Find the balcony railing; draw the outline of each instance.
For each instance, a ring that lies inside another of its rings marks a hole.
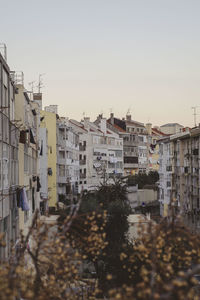
[[[79,151],[85,151],[86,150],[86,146],[82,145],[79,145]]]
[[[86,165],[86,160],[80,160],[79,163],[81,165]]]
[[[80,179],[86,179],[86,174],[80,174]]]

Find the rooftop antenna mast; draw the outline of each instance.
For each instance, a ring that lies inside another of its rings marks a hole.
[[[34,85],[35,81],[30,82],[28,83],[31,88],[31,92],[34,93]]]
[[[194,125],[196,128],[197,125],[196,120],[197,112],[197,108],[200,106],[195,106],[190,108],[193,110],[194,121]]]
[[[39,79],[38,84],[37,88],[38,86],[38,93],[40,94],[41,93],[41,89],[44,87],[42,77],[43,75],[44,77],[45,73],[41,74],[39,74]]]
[[[130,115],[131,113],[131,107],[129,107],[127,111],[127,114],[125,115]]]
[[[5,43],[0,43],[0,52],[4,51],[3,52],[2,54],[6,62],[7,60],[7,48]]]

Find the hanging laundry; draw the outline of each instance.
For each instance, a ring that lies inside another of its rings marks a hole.
[[[41,143],[40,156],[44,155],[43,154],[43,141],[41,141]]]
[[[26,190],[25,188],[24,188],[20,190],[20,201],[19,205],[21,205],[18,207],[21,207],[22,211],[26,211],[30,210],[30,209],[27,197]]]
[[[20,208],[21,207],[20,204],[20,199],[21,189],[19,188],[18,187],[16,191],[17,197],[17,207]]]
[[[30,141],[32,144],[36,144],[36,142],[35,142],[32,130],[30,128]]]
[[[35,109],[32,109],[32,112],[35,117],[37,114]]]
[[[37,176],[37,192],[39,192],[41,187],[40,180],[39,176]]]
[[[52,168],[48,168],[48,175],[51,176],[53,175]]]

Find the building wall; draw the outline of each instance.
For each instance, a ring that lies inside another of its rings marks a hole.
[[[171,123],[173,124],[165,125],[164,125],[160,127],[163,133],[172,135],[173,134],[179,133],[180,131],[183,127],[182,125],[175,123],[176,124]]]
[[[37,188],[37,178],[39,175],[38,145],[39,112],[39,105],[30,100],[30,99],[22,83],[17,85],[18,92],[16,96],[16,104],[15,117],[19,122],[21,131],[26,131],[26,139],[24,143],[20,142],[19,145],[19,185],[20,189],[25,188],[28,202],[30,210],[24,211],[19,207],[19,225],[20,229],[24,231],[24,234],[26,234],[32,221],[32,218],[36,209],[39,208],[39,192]]]
[[[44,118],[41,122],[40,127],[42,128],[46,128],[48,131],[48,185],[49,203],[49,207],[51,207],[56,208],[57,198],[56,175],[57,154],[56,149],[57,140],[56,139],[56,115],[57,114],[46,111],[40,111],[41,118],[44,117]]]
[[[73,131],[73,129],[69,125],[69,121],[65,118],[59,118],[57,121],[57,191],[58,201],[67,201],[71,199],[69,199],[73,194],[74,196],[78,193],[79,175],[79,135]]]
[[[79,192],[86,189],[89,190],[93,190],[97,188],[102,182],[113,182],[112,177],[122,176],[124,171],[123,158],[123,141],[118,134],[114,132],[107,128],[107,123],[105,119],[98,119],[98,122],[95,121],[95,124],[90,122],[88,118],[84,118],[84,122],[80,123],[73,120],[70,121],[74,129],[79,135],[80,170]]]
[[[1,247],[0,252],[0,260],[8,258],[11,248],[11,242],[15,243],[18,237],[19,231],[18,211],[16,197],[16,190],[18,186],[18,153],[19,131],[14,120],[15,108],[15,90],[13,80],[10,75],[10,71],[6,62],[0,54],[0,128],[0,194],[1,192],[0,201],[0,232],[3,232],[5,236],[6,248]]]
[[[49,197],[48,188],[48,133],[47,128],[41,128],[40,126],[39,131],[39,143],[40,141],[39,148],[39,169],[41,186],[40,193],[40,208],[41,214],[46,214],[48,211],[48,201]]]
[[[159,150],[160,156],[159,163],[160,161],[159,176],[159,194],[160,208],[160,212],[161,216],[166,216],[168,212],[168,207],[172,199],[172,155],[173,157],[172,149],[172,145],[169,139],[166,139],[159,143]]]

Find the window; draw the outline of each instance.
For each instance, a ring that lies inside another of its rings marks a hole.
[[[24,172],[27,173],[28,173],[29,169],[29,163],[28,150],[28,146],[26,143],[24,146]]]
[[[3,115],[2,114],[3,122],[3,129],[2,127],[3,135],[3,140],[8,143],[9,141],[9,120],[7,116]]]
[[[60,176],[64,177],[65,175],[65,166],[61,165],[59,167],[59,176]]]
[[[8,188],[9,186],[9,146],[7,144],[3,143],[3,157],[2,166],[3,184],[3,188]]]
[[[139,136],[138,139],[139,137],[139,141],[143,142],[144,140],[143,136]]]
[[[166,186],[169,187],[171,187],[171,182],[169,181],[168,180]]]
[[[132,164],[137,164],[138,162],[138,157],[124,157],[124,163],[126,163],[129,164],[127,163]]]
[[[122,151],[120,150],[116,150],[115,152],[115,156],[118,157],[122,157]]]

